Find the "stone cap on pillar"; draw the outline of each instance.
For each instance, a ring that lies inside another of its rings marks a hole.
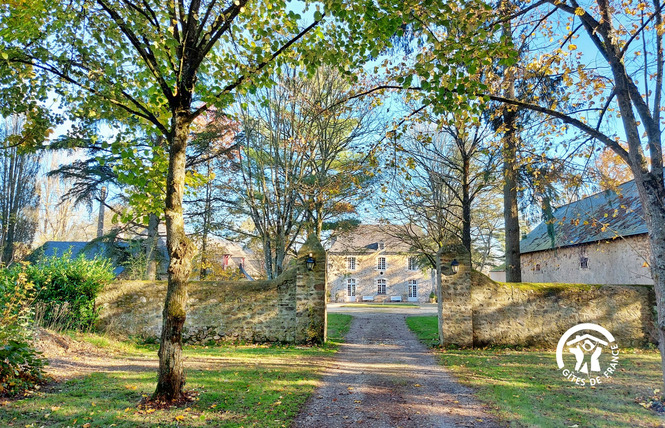
[[[311,258],[309,265],[313,260],[313,264],[311,267],[311,271],[315,272],[325,272],[326,268],[326,253],[320,241],[319,241],[315,233],[310,233],[307,239],[298,252],[297,261],[299,272],[305,272],[310,271],[307,260]]]
[[[451,264],[455,259],[459,264],[459,272],[463,272],[470,271],[471,267],[471,256],[464,245],[462,243],[452,242],[442,246],[438,251],[438,255],[441,261],[442,273],[448,275],[453,274]]]

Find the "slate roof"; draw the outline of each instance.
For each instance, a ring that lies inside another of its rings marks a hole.
[[[334,253],[369,253],[379,251],[379,243],[384,242],[384,251],[387,253],[399,253],[410,252],[411,246],[395,237],[402,234],[400,226],[383,225],[361,224],[352,230],[339,235],[334,240],[329,252]]]
[[[548,225],[543,221],[520,242],[520,250],[522,254],[612,239],[619,237],[633,236],[648,233],[637,189],[634,181],[630,181],[617,187],[616,191],[608,190],[598,193],[556,209],[553,214],[554,218],[552,225],[554,234],[548,233]]]
[[[104,257],[109,257],[112,255],[111,250],[106,243],[99,242],[65,241],[47,241],[40,247],[33,252],[29,259],[34,259],[42,256],[46,257],[61,256],[66,252],[71,251],[71,258],[73,259],[83,253],[86,259],[92,260],[95,256]],[[118,275],[124,270],[124,266],[114,266],[114,274]]]

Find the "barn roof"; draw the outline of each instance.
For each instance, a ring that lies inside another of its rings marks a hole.
[[[85,242],[79,241],[47,241],[42,246],[35,250],[29,258],[33,262],[42,257],[52,257],[56,256],[60,257],[69,252],[72,259],[82,255],[90,261],[96,257],[112,257],[113,252],[110,244],[100,241]],[[124,271],[125,267],[114,264],[114,274],[117,275]]]
[[[594,242],[648,233],[638,193],[634,181],[630,181],[619,186],[614,190],[606,190],[561,207],[554,211],[551,223],[542,222],[520,242],[521,254]]]
[[[384,252],[391,253],[396,253],[409,252],[412,247],[398,238],[399,236],[404,234],[403,227],[390,225],[362,224],[349,231],[336,236],[329,251],[333,253],[366,253],[379,251],[379,243],[384,243]]]

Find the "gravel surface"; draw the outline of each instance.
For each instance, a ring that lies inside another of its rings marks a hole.
[[[461,385],[441,366],[436,363],[434,356],[406,327],[404,310],[393,313],[373,311],[353,311],[354,318],[345,342],[341,347],[332,366],[326,371],[319,387],[294,422],[293,426],[310,428],[359,426],[376,427],[496,427],[500,426],[487,412],[486,408],[475,399],[471,390]]]

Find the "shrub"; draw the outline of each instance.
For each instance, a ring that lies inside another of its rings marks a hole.
[[[95,305],[96,296],[106,283],[112,280],[114,276],[111,263],[108,259],[99,257],[88,259],[81,255],[72,259],[71,252],[67,252],[60,256],[54,256],[41,259],[35,264],[28,266],[27,271],[29,280],[34,283],[36,294],[36,319],[39,324],[58,330],[69,329],[89,329],[97,319],[98,311]]]
[[[0,347],[0,396],[5,395],[14,395],[35,385],[43,382],[46,378],[43,368],[46,364],[45,360],[41,358],[41,354],[36,351],[30,346],[28,342],[23,341],[9,340],[7,344]]]
[[[28,280],[25,265],[19,265],[8,269],[0,269],[0,396],[16,394],[45,380],[43,368],[46,363],[30,345],[32,337],[33,322],[31,304],[34,298],[34,285]]]
[[[19,340],[26,340],[30,335],[30,331],[32,316],[31,304],[34,298],[34,284],[28,280],[25,270],[25,264],[8,269],[4,268],[0,270],[0,344],[12,339]]]

